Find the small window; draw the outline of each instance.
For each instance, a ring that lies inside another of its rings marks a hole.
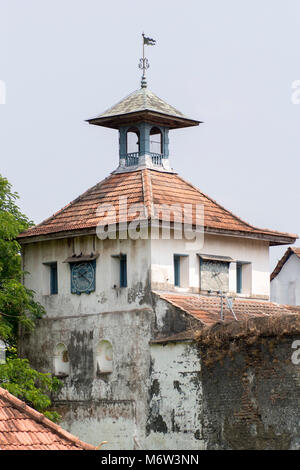
[[[156,127],[153,127],[150,132],[150,151],[151,153],[162,154],[163,152],[163,144],[162,133],[160,129]]]
[[[236,292],[238,293],[242,293],[242,265],[241,263],[237,263],[236,272],[236,281],[237,279]]]
[[[179,287],[189,287],[189,259],[188,255],[175,254],[174,257],[174,286]]]
[[[252,280],[252,270],[251,263],[247,262],[238,261],[236,265],[236,293],[241,294],[251,294]]]
[[[139,152],[140,148],[140,134],[138,129],[136,128],[130,128],[127,132],[127,138],[126,143],[127,149],[127,153],[135,153]]]
[[[176,286],[180,286],[180,256],[178,255],[174,255],[174,285]]]
[[[70,371],[70,365],[69,360],[68,351],[66,347],[63,343],[60,343],[56,345],[54,355],[54,374],[57,376],[65,376],[69,375]]]
[[[98,344],[96,354],[96,375],[102,374],[105,373],[111,373],[113,370],[113,351],[112,346],[110,342],[106,340],[101,340]]]
[[[121,255],[120,256],[120,287],[127,287],[127,256],[123,254]]]
[[[53,295],[58,293],[58,281],[57,268],[57,264],[56,262],[49,265],[50,269],[50,294]]]

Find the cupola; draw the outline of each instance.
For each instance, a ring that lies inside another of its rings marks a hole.
[[[143,57],[141,60],[143,70],[143,74],[141,82],[141,88],[135,91],[107,110],[94,118],[87,120],[88,123],[95,125],[116,129],[119,131],[119,166],[116,172],[130,171],[141,168],[154,168],[163,171],[172,171],[169,161],[169,130],[199,125],[200,121],[189,118],[172,106],[160,98],[147,88],[145,72],[149,65],[147,60],[144,56],[144,46],[143,49]],[[144,40],[150,40],[143,35],[143,46],[148,43]]]

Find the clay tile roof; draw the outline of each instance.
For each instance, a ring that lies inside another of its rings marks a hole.
[[[194,295],[165,294],[156,292],[159,297],[200,321],[204,325],[211,325],[220,321],[221,301],[220,297],[216,296]],[[236,298],[233,301],[233,310],[237,320],[245,320],[254,317],[264,317],[282,314],[291,314],[291,312],[296,313],[295,309],[287,308],[288,307],[271,302]],[[235,320],[234,316],[228,307],[224,298],[223,301],[223,310],[225,322]]]
[[[299,259],[300,257],[300,248],[298,247],[289,247],[281,259],[280,259],[272,273],[271,272],[270,279],[271,281],[280,273],[283,267],[290,257],[295,254]]]
[[[297,235],[257,228],[245,222],[176,174],[147,169],[122,173],[114,173],[90,189],[42,223],[22,233],[19,237],[20,241],[25,238],[41,235],[57,234],[70,231],[88,229],[95,229],[98,224],[104,225],[112,221],[109,217],[113,215],[113,210],[101,215],[97,214],[97,209],[100,204],[109,204],[113,206],[116,212],[116,223],[123,222],[133,220],[137,216],[128,212],[132,204],[140,204],[145,208],[142,216],[146,219],[152,216],[161,220],[168,220],[169,214],[161,213],[152,209],[158,205],[177,205],[182,208],[189,203],[194,208],[200,204],[204,206],[204,224],[206,232],[221,233],[260,238],[270,241],[272,245],[294,243]],[[175,210],[171,215],[171,222],[182,222],[181,213]],[[194,210],[192,223],[196,223]],[[119,197],[123,198],[119,204]]]
[[[128,114],[132,115],[137,113],[140,114],[148,111],[156,114],[168,116],[176,119],[178,123],[182,122],[182,124],[175,125],[175,127],[182,127],[185,125],[198,125],[199,121],[190,119],[181,112],[160,98],[147,88],[142,88],[135,91],[101,114],[86,121],[92,124],[101,125],[109,127],[118,128],[117,122],[116,118],[124,118],[124,116]]]
[[[48,419],[43,415],[30,407],[20,400],[12,395],[6,390],[0,387],[0,450],[95,450],[94,446],[84,443]]]

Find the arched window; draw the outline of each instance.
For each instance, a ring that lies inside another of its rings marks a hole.
[[[140,148],[140,134],[138,129],[136,128],[130,128],[127,132],[127,153],[134,153],[139,152]]]
[[[70,371],[70,365],[69,360],[68,351],[66,347],[63,343],[60,343],[56,345],[54,355],[54,374],[58,376],[64,376],[69,375]]]
[[[113,351],[112,346],[110,342],[106,340],[101,340],[98,344],[96,354],[96,374],[98,375],[104,373],[111,373],[113,370]]]
[[[150,133],[150,151],[151,153],[162,154],[163,152],[163,142],[162,133],[160,129],[156,127],[152,127]]]

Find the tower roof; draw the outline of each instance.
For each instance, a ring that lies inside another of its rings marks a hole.
[[[125,173],[111,174],[108,178],[98,183],[62,209],[40,224],[31,228],[19,235],[19,242],[23,243],[48,238],[63,238],[67,236],[78,235],[88,233],[96,233],[96,225],[106,225],[110,223],[107,218],[107,214],[101,215],[97,214],[97,210],[100,204],[109,204],[115,207],[116,215],[116,220],[112,220],[111,223],[129,222],[136,219],[136,215],[129,211],[130,207],[134,204],[141,204],[144,208],[144,219],[150,219],[153,215],[153,207],[160,205],[179,205],[183,208],[185,204],[192,204],[193,208],[200,204],[204,205],[204,229],[206,233],[237,236],[268,241],[272,245],[291,244],[295,242],[297,235],[257,228],[245,222],[176,174],[172,173],[165,173],[155,170],[143,169]],[[158,213],[158,221],[170,220],[169,214]],[[171,214],[171,222],[181,222],[181,218],[176,219],[176,214]]]
[[[136,122],[144,121],[156,124],[160,123],[172,129],[199,125],[200,121],[194,120],[189,118],[165,101],[160,98],[147,88],[140,88],[132,93],[110,108],[101,114],[86,121],[91,124],[118,129],[120,125],[129,124]]]

